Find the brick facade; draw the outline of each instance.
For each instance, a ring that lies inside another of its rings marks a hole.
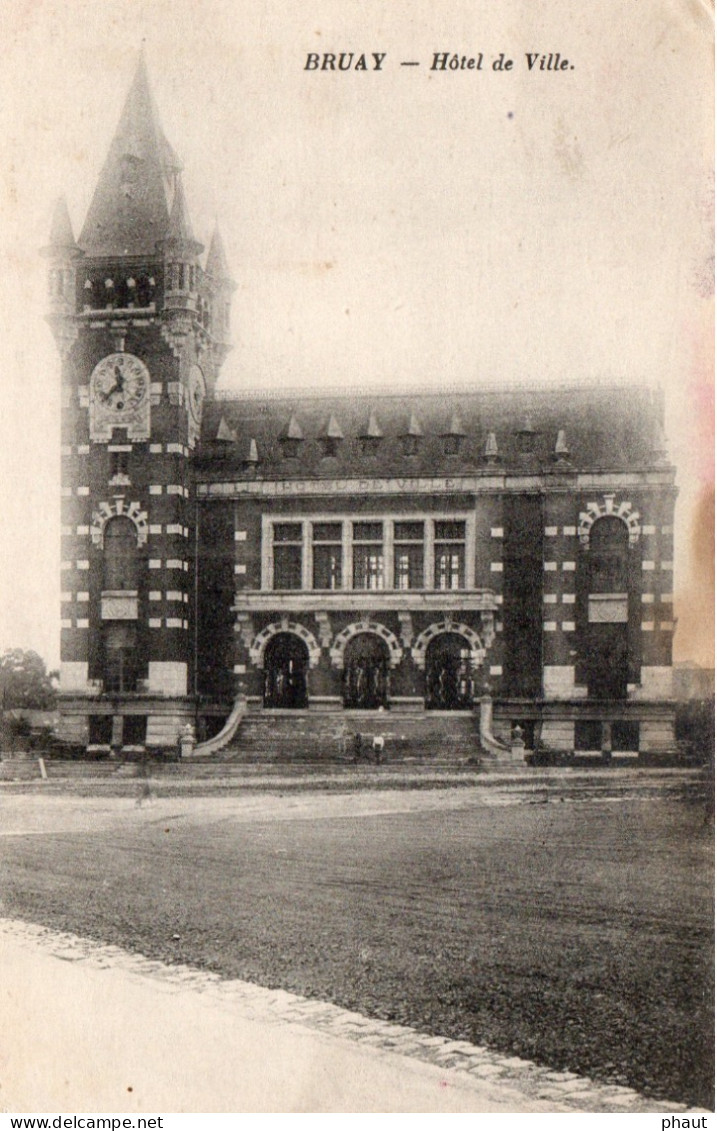
[[[557,748],[669,750],[674,740],[671,676],[674,471],[664,457],[661,398],[651,390],[521,388],[413,394],[216,394],[216,384],[227,350],[231,284],[218,232],[206,256],[191,232],[178,165],[161,132],[140,66],[83,230],[76,242],[65,207],[58,205],[48,249],[51,324],[58,344],[62,377],[62,631],[61,708],[65,738],[80,745],[102,735],[113,743],[173,751],[187,722],[196,725],[200,738],[217,732],[239,694],[256,710],[473,711],[490,694],[496,735],[520,722],[529,741]]]

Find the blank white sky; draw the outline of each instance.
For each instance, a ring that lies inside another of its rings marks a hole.
[[[653,0],[649,4],[563,0],[392,0],[326,0],[290,6],[281,0],[125,0],[115,3],[81,0],[6,0],[0,73],[0,236],[5,269],[0,278],[2,402],[0,484],[3,530],[0,564],[0,646],[31,646],[56,665],[59,646],[59,362],[44,316],[44,265],[37,251],[47,241],[53,198],[65,192],[77,235],[126,95],[142,40],[164,129],[185,164],[185,183],[196,234],[206,240],[218,215],[235,279],[234,342],[222,384],[238,387],[344,384],[374,386],[513,381],[663,383],[668,394],[670,450],[679,470],[677,589],[682,595],[676,657],[710,660],[706,559],[691,556],[695,504],[712,483],[711,232],[711,19],[699,0]],[[382,73],[316,74],[302,69],[307,51],[387,51]],[[512,73],[430,73],[433,51],[492,56],[502,51],[516,60]],[[561,52],[576,68],[563,74],[527,72],[527,51]],[[401,59],[417,59],[421,68],[400,68]]]

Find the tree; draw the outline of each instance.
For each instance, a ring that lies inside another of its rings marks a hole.
[[[7,649],[0,657],[0,706],[5,710],[16,708],[48,710],[55,706],[56,692],[52,682],[60,677],[57,671],[47,672],[45,663],[37,653],[31,650],[15,649]]]

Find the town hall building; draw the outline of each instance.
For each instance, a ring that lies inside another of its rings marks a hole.
[[[674,468],[665,455],[662,397],[652,388],[575,387],[486,387],[450,392],[460,374],[442,373],[434,391],[415,393],[217,391],[217,383],[228,352],[233,283],[218,230],[206,250],[194,236],[182,185],[181,164],[163,134],[141,62],[78,239],[63,202],[56,209],[47,249],[50,318],[62,366],[62,563],[61,735],[74,746],[174,755],[180,750],[228,757],[326,757],[345,752],[342,736],[381,732],[396,751],[419,749],[496,758],[517,726],[530,750],[667,753],[675,746],[672,688]]]

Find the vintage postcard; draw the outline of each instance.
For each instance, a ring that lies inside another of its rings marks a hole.
[[[0,689],[0,802],[4,823],[0,937],[14,986],[0,1010],[9,1044],[0,1102],[7,1112],[127,1112],[129,1121],[185,1112],[665,1112],[676,1128],[713,1110],[710,801],[714,685],[713,8],[702,0],[499,1],[280,4],[275,0],[8,0],[4,13],[0,205],[2,334]]]

